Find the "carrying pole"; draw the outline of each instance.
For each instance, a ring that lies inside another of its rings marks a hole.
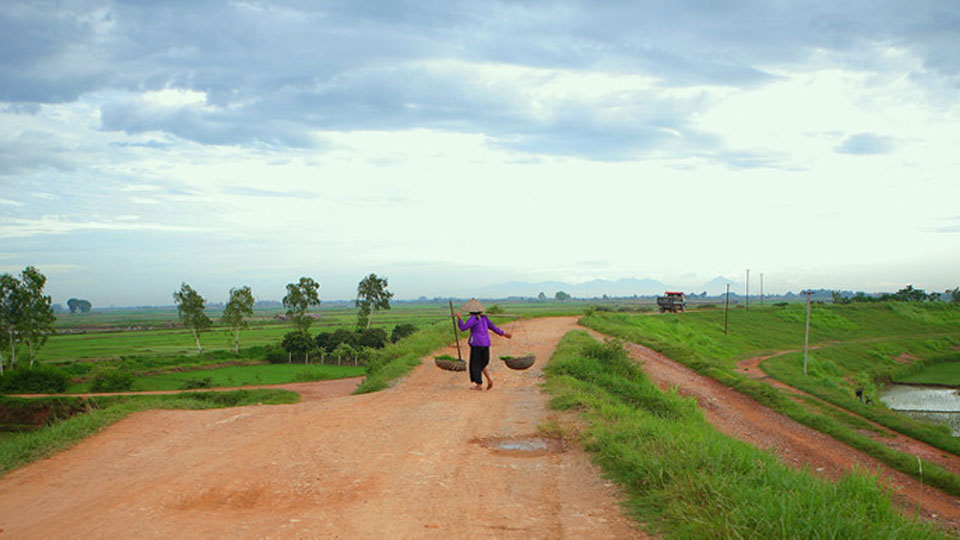
[[[458,360],[462,361],[462,356],[459,341],[458,331],[456,319],[452,303],[452,300],[449,300],[450,313],[453,326],[457,349],[458,355]]]

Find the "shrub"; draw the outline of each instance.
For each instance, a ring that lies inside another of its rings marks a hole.
[[[18,398],[0,396],[0,431],[30,431],[70,417],[86,410],[87,406],[83,398],[70,397]]]
[[[487,314],[491,315],[504,313],[504,311],[502,307],[498,304],[493,305],[487,309]]]
[[[358,337],[359,335],[355,332],[344,328],[340,328],[333,332],[326,341],[324,347],[328,353],[330,353],[337,349],[342,344],[346,344],[352,347],[357,345]]]
[[[332,335],[331,333],[321,332],[314,337],[315,342],[318,349],[326,350],[327,343]]]
[[[268,363],[273,364],[286,363],[288,360],[288,354],[284,351],[276,348],[272,348],[267,350],[265,358]]]
[[[361,332],[357,341],[357,345],[364,347],[369,347],[375,349],[381,349],[387,344],[387,335],[385,330],[381,328],[368,328]]]
[[[7,371],[4,376],[0,378],[0,392],[9,393],[61,393],[65,391],[70,382],[69,374],[52,366],[38,365],[31,368],[18,368]]]
[[[284,350],[295,357],[304,358],[315,346],[314,338],[306,331],[302,330],[295,330],[284,335],[281,345]]]
[[[201,379],[195,379],[187,380],[181,387],[182,390],[203,389],[212,387],[212,377],[206,377]]]
[[[412,324],[406,323],[396,325],[391,333],[390,340],[393,344],[404,338],[411,335],[417,331],[417,327]]]
[[[91,379],[90,391],[95,393],[108,392],[121,392],[130,390],[133,387],[134,377],[130,372],[117,368],[104,368],[98,370]]]
[[[320,366],[310,366],[296,373],[294,379],[298,382],[309,382],[327,380],[333,378],[328,368]]]

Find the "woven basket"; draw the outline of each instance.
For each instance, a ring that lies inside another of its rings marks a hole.
[[[530,354],[525,356],[515,357],[499,357],[510,368],[516,370],[525,370],[532,366],[535,362],[535,355]]]
[[[435,358],[435,365],[440,368],[445,370],[456,371],[466,371],[466,362],[459,360],[451,360],[439,358]]]

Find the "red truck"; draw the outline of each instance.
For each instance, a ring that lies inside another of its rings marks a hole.
[[[685,300],[684,293],[673,291],[666,291],[664,296],[657,296],[657,303],[660,313],[663,313],[668,311],[673,313],[685,311]]]

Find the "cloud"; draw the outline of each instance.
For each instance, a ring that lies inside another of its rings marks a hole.
[[[769,67],[805,66],[822,51],[835,52],[830,61],[876,70],[876,51],[894,45],[920,57],[924,77],[956,78],[960,72],[960,57],[948,53],[960,47],[960,33],[955,32],[960,7],[929,1],[914,3],[856,1],[815,6],[745,0],[717,5],[700,2],[675,2],[641,6],[630,3],[597,5],[581,1],[508,3],[460,2],[307,3],[301,2],[107,3],[91,0],[63,6],[14,3],[0,15],[0,100],[16,103],[73,101],[82,95],[105,95],[100,115],[103,130],[133,134],[163,132],[200,144],[316,148],[315,131],[431,129],[486,134],[500,145],[522,151],[609,160],[628,159],[656,149],[719,150],[689,127],[696,103],[678,104],[666,97],[666,90],[701,86],[743,88],[761,86],[777,79]],[[567,100],[551,99],[549,76],[578,72],[648,76],[655,84],[624,93]],[[507,84],[490,78],[484,66],[521,67],[529,78]],[[878,147],[854,140],[840,152],[875,153]],[[23,165],[4,155],[0,170],[21,170]],[[664,127],[685,134],[681,145],[662,134]],[[190,98],[179,101],[149,99],[164,93]],[[430,68],[443,61],[461,65],[460,70]],[[165,142],[115,143],[164,148]]]
[[[886,154],[894,151],[894,138],[868,133],[859,133],[848,137],[839,145],[834,148],[834,152],[857,155],[869,155]]]
[[[40,218],[30,219],[23,219],[17,218],[0,221],[0,238],[18,238],[65,234],[80,231],[153,231],[176,232],[203,232],[205,228],[179,225],[169,225],[157,223],[132,223],[128,221],[76,221],[54,216],[45,216]]]
[[[238,186],[230,186],[223,189],[223,192],[230,195],[235,195],[249,197],[293,198],[297,199],[312,198],[316,198],[317,194],[303,190],[283,191],[266,190],[262,189]]]

